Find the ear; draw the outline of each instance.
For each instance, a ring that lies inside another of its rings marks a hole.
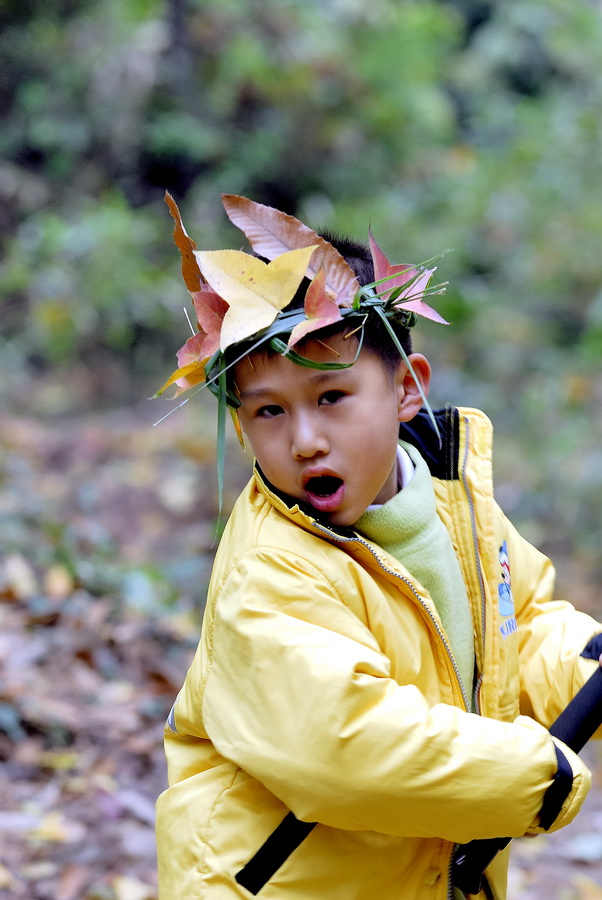
[[[428,397],[431,375],[431,367],[426,357],[418,353],[414,353],[409,356],[414,375],[405,363],[401,362],[396,375],[396,382],[398,394],[398,421],[403,422],[410,421],[420,410],[424,406],[421,394],[414,377],[419,381],[424,395]]]

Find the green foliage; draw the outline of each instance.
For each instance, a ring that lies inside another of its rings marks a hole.
[[[129,352],[143,334],[167,328],[173,323],[169,302],[179,303],[172,278],[165,271],[164,254],[151,257],[150,248],[160,240],[158,219],[129,209],[121,195],[104,194],[98,201],[84,197],[78,208],[66,210],[62,215],[48,210],[26,220],[17,228],[16,239],[8,243],[3,269],[4,284],[13,298],[19,298],[27,310],[24,333],[18,334],[23,310],[14,310],[4,325],[10,337],[19,340],[23,351],[36,354],[52,364],[67,364],[103,349],[118,352]]]
[[[363,238],[369,224],[392,262],[413,262],[451,246],[439,273],[453,285],[438,308],[455,323],[453,331],[422,325],[417,336],[436,363],[435,399],[482,404],[513,440],[534,444],[531,495],[558,469],[578,468],[581,458],[599,460],[594,434],[601,379],[594,368],[602,347],[602,308],[599,261],[602,227],[598,198],[602,87],[602,23],[596,5],[586,0],[446,0],[222,0],[50,1],[43,4],[5,3],[1,39],[0,101],[5,114],[0,140],[0,284],[4,307],[5,357],[12,371],[32,364],[56,367],[108,354],[132,371],[163,379],[166,359],[187,335],[179,309],[185,302],[168,214],[160,200],[166,187],[174,193],[196,242],[203,247],[235,246],[239,238],[224,219],[218,191],[241,193],[299,215],[313,227],[335,227]],[[592,461],[593,489],[578,488],[590,529],[601,495]],[[556,507],[536,511],[541,520],[566,510],[576,486],[556,487]],[[516,498],[516,515],[532,520],[532,509]]]

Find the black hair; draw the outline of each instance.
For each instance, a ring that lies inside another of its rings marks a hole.
[[[393,375],[397,370],[401,359],[399,352],[380,317],[373,311],[368,310],[363,328],[363,337],[362,350],[366,350],[379,358],[388,372]],[[360,287],[374,282],[374,269],[372,255],[368,246],[350,238],[327,231],[323,231],[319,234],[332,245],[344,258],[358,279]],[[338,322],[310,334],[308,338],[327,339],[333,335],[352,331],[358,327],[357,319],[353,318],[343,322]],[[405,353],[409,355],[412,351],[410,329],[391,319],[389,321]],[[229,363],[250,351],[256,342],[250,339],[235,345],[226,351],[226,362]],[[294,297],[283,311],[295,310],[303,308],[306,292],[310,282],[304,278]],[[258,352],[268,355],[277,355],[267,342],[258,348]],[[302,353],[302,346],[296,351]]]
[[[373,282],[375,277],[371,251],[367,245],[344,236],[324,230],[320,235],[335,247],[357,276],[360,287]],[[376,313],[370,312],[364,326],[363,348],[378,356],[389,372],[393,373],[397,370],[400,360],[400,355],[381,319]],[[412,346],[410,329],[393,320],[388,320],[407,356],[412,352]],[[319,333],[325,336],[344,330],[353,329],[357,325],[345,326],[338,324]],[[297,300],[297,294],[291,303],[290,308],[297,308],[302,305],[304,294],[303,290],[301,301],[297,306],[293,306]]]

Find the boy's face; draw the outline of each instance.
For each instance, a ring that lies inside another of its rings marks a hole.
[[[268,480],[281,491],[310,505],[333,525],[349,526],[356,522],[370,504],[387,502],[398,490],[396,454],[399,422],[411,420],[423,404],[413,379],[402,361],[395,375],[388,372],[379,358],[368,351],[362,351],[356,363],[347,369],[323,370],[302,367],[279,355],[273,356],[257,353],[240,361],[235,367],[234,382],[240,394],[240,421],[259,465]],[[345,340],[341,334],[328,339],[330,349],[312,338],[303,343],[302,354],[318,362],[352,362],[358,347],[354,339]],[[426,394],[430,378],[430,366],[423,356],[414,353],[410,358]]]

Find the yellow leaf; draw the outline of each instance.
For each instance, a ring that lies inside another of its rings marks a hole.
[[[69,841],[70,833],[67,821],[61,813],[56,810],[45,815],[34,829],[28,833],[32,839],[52,843],[63,843]]]
[[[23,555],[16,553],[6,557],[4,564],[4,578],[11,593],[18,599],[28,599],[38,594],[39,588],[35,574],[31,565]]]
[[[115,894],[116,900],[155,900],[156,896],[156,891],[151,887],[136,879],[126,876],[116,876],[113,880],[111,885]]]
[[[51,750],[43,753],[40,758],[40,764],[46,768],[52,769],[56,771],[67,771],[76,769],[80,761],[80,754],[73,751],[61,751]]]
[[[285,252],[268,263],[240,251],[229,250],[217,251],[197,251],[196,255],[203,274],[213,288],[229,305],[222,324],[220,346],[222,351],[231,345],[247,338],[270,325],[280,311],[290,302],[302,280],[315,247],[315,245]]]
[[[44,592],[50,597],[59,600],[65,599],[73,593],[74,589],[74,580],[72,575],[64,565],[60,564],[53,564],[47,571],[44,577]]]
[[[15,886],[15,882],[13,877],[9,870],[0,862],[0,889],[9,889]]]
[[[578,889],[580,900],[602,900],[602,887],[587,876],[582,874],[578,874],[573,877],[573,884]]]

